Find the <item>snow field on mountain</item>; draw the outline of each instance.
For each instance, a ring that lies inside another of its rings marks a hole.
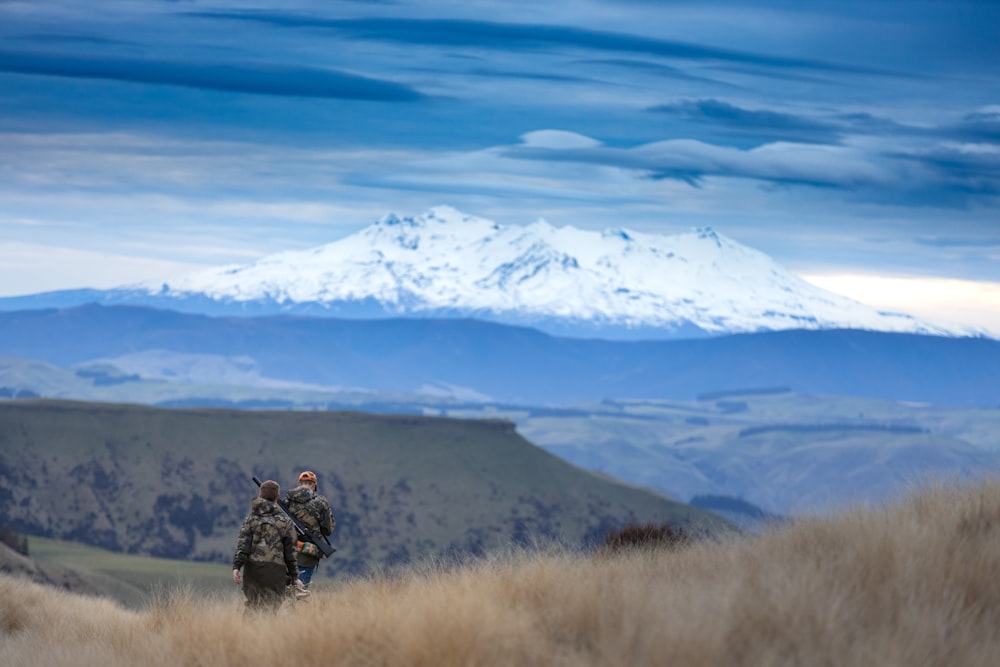
[[[347,238],[308,250],[276,253],[242,266],[228,266],[192,274],[161,284],[139,286],[150,293],[182,298],[200,294],[216,301],[332,304],[358,302],[377,302],[388,314],[402,316],[440,311],[522,321],[549,318],[633,327],[677,327],[689,323],[714,334],[798,328],[850,328],[946,335],[967,335],[974,333],[920,321],[902,313],[888,313],[814,286],[780,266],[768,256],[705,227],[674,235],[638,233],[620,227],[598,232],[567,226],[557,228],[542,220],[526,226],[502,225],[441,205],[415,218],[389,215]]]

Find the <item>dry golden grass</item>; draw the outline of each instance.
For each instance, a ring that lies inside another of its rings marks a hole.
[[[428,565],[400,573],[348,581],[303,603],[289,603],[278,615],[244,618],[238,596],[201,597],[189,591],[175,592],[142,611],[129,611],[106,601],[72,596],[11,578],[0,578],[0,664],[8,666],[261,665],[610,665],[933,665],[994,666],[1000,663],[1000,482],[961,488],[931,488],[896,506],[807,521],[755,537],[732,538],[723,543],[700,543],[674,551],[643,549],[598,556],[544,550],[508,554],[455,567]]]

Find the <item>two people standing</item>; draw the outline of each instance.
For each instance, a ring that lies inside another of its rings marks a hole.
[[[260,495],[252,500],[250,512],[242,524],[233,561],[233,581],[242,586],[248,610],[265,610],[276,611],[280,606],[287,587],[293,584],[301,590],[306,591],[322,555],[313,543],[299,540],[293,524],[279,504],[280,488],[277,482],[269,480],[260,484]],[[299,477],[299,485],[286,494],[285,507],[313,535],[330,536],[336,523],[329,502],[316,492],[317,478],[314,472],[304,470]]]

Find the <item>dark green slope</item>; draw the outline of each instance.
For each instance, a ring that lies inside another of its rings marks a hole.
[[[633,521],[667,521],[696,530],[726,530],[714,515],[576,468],[524,440],[508,421],[377,415],[347,412],[254,412],[204,409],[172,410],[140,406],[41,401],[0,401],[0,521],[24,533],[77,541],[131,553],[225,562],[231,557],[239,525],[256,491],[250,476],[277,479],[285,490],[301,469],[313,469],[320,477],[320,491],[330,499],[337,517],[335,570],[358,573],[370,568],[453,553],[477,552],[494,546],[555,538],[572,545],[598,539],[607,529]]]

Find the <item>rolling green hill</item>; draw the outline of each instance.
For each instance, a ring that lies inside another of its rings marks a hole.
[[[185,590],[195,591],[200,595],[232,593],[238,591],[232,582],[227,564],[187,561],[126,554],[78,543],[31,536],[29,554],[23,557],[0,543],[0,572],[26,577],[36,582],[81,594],[111,598],[129,607],[138,608],[147,606],[159,596],[163,597]]]
[[[319,474],[320,490],[331,502],[338,522],[333,539],[339,552],[321,571],[357,573],[420,559],[480,552],[495,546],[552,539],[575,545],[599,539],[608,529],[634,521],[666,521],[698,531],[728,530],[728,525],[718,517],[651,492],[581,470],[522,439],[509,421],[378,415],[345,412],[242,411],[206,409],[166,409],[141,406],[36,400],[0,401],[0,521],[23,533],[79,542],[128,553],[216,562],[231,558],[239,525],[256,491],[251,475],[279,480],[285,490],[302,468]]]

